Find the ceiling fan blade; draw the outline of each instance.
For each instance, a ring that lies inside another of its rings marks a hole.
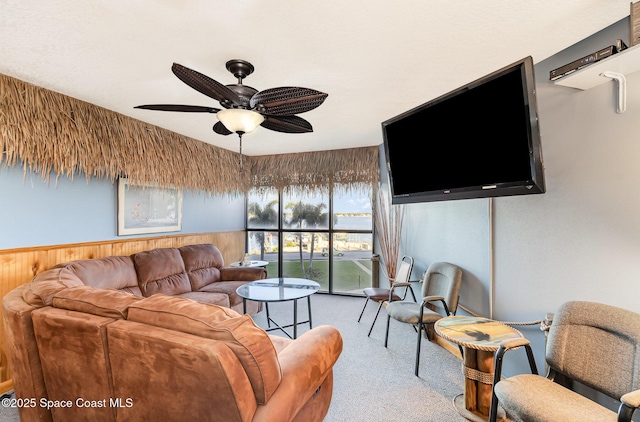
[[[218,122],[214,124],[213,129],[214,132],[221,135],[229,135],[233,133],[234,132],[229,131],[222,123],[223,122],[218,121]]]
[[[265,116],[265,120],[261,124],[264,128],[285,133],[304,133],[313,132],[312,125],[304,119],[297,116]]]
[[[204,106],[181,105],[167,104],[154,104],[150,105],[143,105],[133,107],[139,109],[153,110],[166,111],[189,112],[200,112],[217,113],[220,109]]]
[[[183,66],[175,62],[172,67],[173,73],[182,81],[194,89],[205,95],[222,102],[230,102],[237,105],[242,105],[242,101],[236,93],[224,85],[201,73]]]
[[[323,103],[328,94],[313,89],[297,87],[281,87],[277,88],[273,88],[258,92],[251,98],[250,103],[251,108],[265,114],[281,116],[299,114],[314,109]]]

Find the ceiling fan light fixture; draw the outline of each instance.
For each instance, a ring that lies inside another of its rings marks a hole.
[[[197,91],[219,102],[223,109],[205,106],[174,104],[152,104],[136,106],[135,108],[162,111],[217,114],[219,121],[213,125],[213,132],[225,136],[235,132],[241,137],[245,133],[250,133],[261,124],[265,129],[285,133],[304,133],[313,132],[312,124],[297,115],[314,109],[323,103],[328,94],[309,88],[290,86],[275,87],[259,91],[242,83],[243,79],[252,73],[254,69],[252,64],[244,60],[236,59],[227,62],[227,68],[238,80],[237,84],[225,85],[199,72],[176,63],[172,65],[172,72],[183,82]]]
[[[255,130],[264,120],[264,116],[254,111],[238,108],[231,108],[218,111],[216,115],[220,121],[229,131],[239,133],[249,133]]]

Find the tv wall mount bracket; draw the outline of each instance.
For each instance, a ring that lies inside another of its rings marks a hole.
[[[601,76],[610,78],[616,81],[618,90],[618,96],[617,113],[623,113],[626,109],[626,79],[625,75],[617,72],[606,71],[600,74]]]

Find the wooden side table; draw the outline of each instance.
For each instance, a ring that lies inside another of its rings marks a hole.
[[[450,316],[438,320],[434,325],[435,332],[445,339],[459,345],[464,348],[464,361],[463,370],[465,378],[464,393],[454,398],[454,405],[462,416],[471,421],[484,422],[488,420],[490,410],[492,390],[494,365],[494,355],[502,341],[524,337],[518,330],[507,325],[487,318],[466,316]],[[498,420],[506,419],[503,409],[498,409]]]

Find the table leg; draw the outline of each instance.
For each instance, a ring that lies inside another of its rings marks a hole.
[[[478,350],[470,348],[464,348],[464,371],[465,375],[464,386],[464,394],[455,398],[454,403],[460,414],[467,419],[473,421],[484,422],[488,420],[490,409],[492,390],[494,359],[494,353],[488,351]],[[504,410],[499,408],[497,418],[499,421],[505,418]]]
[[[296,339],[297,337],[297,304],[298,300],[296,298],[294,301],[293,321],[293,339]]]
[[[267,302],[265,302],[266,313],[268,329],[269,328],[271,327],[271,322],[269,310],[269,303]]]
[[[243,298],[243,314],[246,314],[247,313],[246,304],[246,300],[247,299]]]
[[[312,327],[312,323],[311,306],[311,301],[310,297],[312,296],[307,296],[308,306],[308,317],[310,330]]]

